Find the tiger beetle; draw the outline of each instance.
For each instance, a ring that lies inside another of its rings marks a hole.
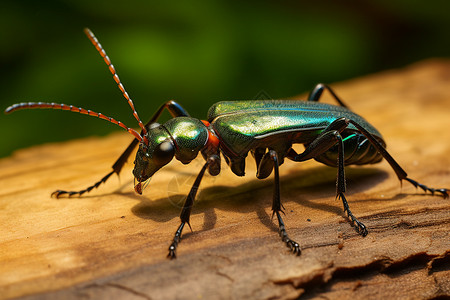
[[[190,117],[187,111],[175,101],[169,101],[160,106],[151,119],[144,125],[140,119],[132,101],[120,80],[110,59],[95,36],[89,29],[85,29],[86,34],[108,66],[113,78],[126,99],[141,130],[140,133],[121,122],[99,113],[70,105],[53,103],[34,102],[14,104],[6,109],[4,113],[10,113],[17,110],[38,108],[66,110],[100,118],[122,127],[134,136],[133,140],[113,165],[112,170],[96,183],[80,191],[57,190],[51,195],[57,197],[64,196],[82,195],[103,183],[114,173],[118,174],[133,151],[138,145],[133,173],[135,182],[134,188],[137,194],[141,194],[152,175],[175,158],[185,164],[191,163],[201,153],[205,161],[186,199],[180,215],[181,222],[169,247],[168,258],[175,258],[177,247],[181,239],[183,229],[186,224],[190,227],[190,214],[200,184],[206,170],[214,177],[221,172],[221,153],[233,173],[242,177],[245,172],[245,159],[250,151],[255,160],[257,168],[256,177],[260,179],[267,178],[274,170],[274,181],[272,215],[277,217],[281,239],[295,255],[301,255],[300,245],[288,236],[281,214],[284,210],[280,200],[279,166],[283,164],[285,158],[298,162],[314,159],[326,165],[337,168],[336,198],[341,200],[350,223],[361,236],[368,235],[367,227],[352,214],[345,196],[346,186],[344,169],[345,165],[361,165],[378,163],[384,158],[390,165],[401,182],[404,180],[421,189],[448,198],[448,189],[437,189],[428,187],[408,177],[403,169],[386,150],[386,144],[380,132],[364,119],[350,110],[331,88],[324,84],[317,84],[306,101],[265,100],[245,101],[229,101],[216,103],[209,109],[207,121]],[[326,89],[339,105],[334,105],[318,102]],[[162,125],[156,122],[165,109],[174,117]],[[292,144],[303,144],[305,148],[304,152],[298,153],[292,148]]]

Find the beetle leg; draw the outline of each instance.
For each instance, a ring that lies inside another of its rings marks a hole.
[[[254,157],[256,164],[257,169],[262,159],[266,152],[266,148],[256,148],[251,151],[252,155]]]
[[[317,156],[322,154],[327,151],[336,144],[338,145],[338,165],[336,189],[336,199],[341,199],[344,207],[344,211],[352,225],[359,234],[365,237],[368,233],[365,225],[356,218],[351,211],[345,196],[346,188],[344,162],[344,150],[343,139],[339,133],[349,125],[349,119],[341,118],[334,121],[312,142],[308,145],[304,152],[298,154],[292,149],[289,150],[287,158],[296,161],[305,161],[316,157]]]
[[[290,249],[292,253],[296,255],[300,255],[301,251],[300,247],[298,243],[290,239],[286,231],[284,223],[280,214],[280,212],[283,212],[280,197],[279,171],[278,157],[277,152],[270,149],[268,153],[273,161],[274,171],[274,186],[273,197],[272,212],[273,210],[272,218],[274,214],[276,214],[279,226],[279,234],[282,240]]]
[[[314,101],[318,102],[320,99],[325,89],[329,91],[329,92],[333,97],[339,104],[340,105],[346,108],[348,108],[348,107],[337,95],[332,88],[331,88],[327,85],[319,82],[311,92],[308,97],[308,101]]]
[[[164,109],[167,109],[168,111],[174,118],[177,117],[183,116],[188,117],[190,116],[188,112],[179,104],[176,101],[172,100],[167,101],[167,102],[160,106],[158,110],[146,124],[146,126],[157,121],[161,114]]]
[[[397,176],[400,181],[405,180],[407,181],[416,187],[419,187],[426,192],[428,191],[432,193],[433,196],[435,193],[439,193],[445,198],[449,198],[449,190],[444,188],[437,189],[428,187],[414,180],[407,177],[407,173],[403,169],[394,159],[383,146],[366,130],[360,125],[356,122],[352,120],[348,121],[357,128],[371,143],[386,160],[394,170]]]
[[[186,223],[192,231],[191,226],[189,222],[192,208],[199,186],[206,170],[210,164],[215,162],[217,159],[221,159],[217,155],[213,155],[209,157],[199,173],[186,199],[184,204],[180,215],[181,223],[177,230],[175,234],[172,242],[169,248],[169,252],[167,256],[168,258],[172,259],[176,258],[176,250],[178,245],[181,240],[181,235],[183,229]]]
[[[139,142],[137,139],[134,139],[125,150],[112,166],[112,170],[101,179],[94,184],[82,190],[78,191],[73,191],[57,190],[50,195],[58,198],[61,196],[66,195],[70,197],[76,195],[80,196],[87,192],[89,192],[103,183],[106,182],[113,173],[120,174],[121,170],[125,164],[135,148]],[[144,126],[148,129],[150,124],[155,123],[161,115],[164,109],[167,109],[172,116],[173,117],[185,116],[189,116],[186,110],[182,107],[176,101],[170,100],[165,103],[159,107],[152,117]],[[140,134],[142,135],[142,130]]]
[[[417,188],[419,187],[420,188],[424,191],[426,192],[429,191],[433,195],[436,193],[440,193],[444,198],[444,199],[449,197],[449,190],[444,188],[437,189],[426,186],[412,179],[408,178],[405,178],[403,179],[409,182]]]
[[[206,170],[208,166],[209,162],[206,162],[199,173],[186,199],[184,204],[180,215],[181,223],[177,230],[175,234],[172,242],[169,248],[168,258],[172,259],[176,258],[176,250],[181,238],[182,231],[186,223],[192,230],[189,221],[191,212],[194,201],[201,181]]]

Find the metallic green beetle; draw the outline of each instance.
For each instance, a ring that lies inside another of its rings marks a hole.
[[[145,126],[141,121],[128,94],[125,90],[108,56],[91,31],[86,28],[85,32],[106,62],[116,82],[133,111],[141,129],[141,134],[128,127],[121,122],[102,114],[69,105],[52,103],[21,103],[13,105],[6,109],[6,113],[29,108],[44,108],[68,110],[101,118],[120,126],[134,135],[134,139],[113,166],[113,170],[93,185],[81,191],[70,191],[58,190],[53,193],[56,197],[64,195],[81,195],[92,190],[104,182],[114,173],[119,174],[127,159],[138,144],[139,146],[134,163],[135,191],[140,194],[154,173],[175,158],[187,165],[201,153],[206,161],[199,173],[186,199],[180,216],[181,222],[170,245],[168,257],[175,258],[177,249],[184,226],[189,223],[191,211],[198,188],[206,170],[213,176],[219,175],[221,165],[220,158],[222,154],[234,174],[242,177],[245,172],[245,160],[249,152],[253,155],[257,166],[257,178],[262,179],[267,178],[274,170],[273,213],[277,217],[281,239],[295,255],[299,255],[301,251],[298,243],[288,237],[280,212],[283,212],[280,199],[279,176],[279,166],[283,163],[285,158],[298,162],[313,159],[337,169],[336,197],[341,199],[349,221],[359,234],[366,236],[368,232],[365,226],[351,212],[344,194],[346,190],[344,166],[351,165],[374,164],[385,158],[396,173],[400,181],[405,180],[426,191],[448,198],[448,190],[430,188],[407,177],[406,173],[385,149],[386,145],[380,133],[362,117],[349,110],[332,89],[323,84],[318,84],[313,90],[306,101],[289,101],[279,100],[257,101],[231,101],[215,103],[209,110],[207,122],[192,118],[177,102],[169,101],[161,106]],[[318,102],[324,90],[328,90],[340,106]],[[163,125],[156,123],[165,108],[174,116]],[[304,144],[305,152],[297,153],[292,149],[292,144]]]

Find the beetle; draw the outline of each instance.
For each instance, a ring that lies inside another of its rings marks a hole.
[[[54,197],[83,195],[107,181],[112,174],[118,174],[133,151],[138,146],[133,169],[135,193],[141,194],[152,176],[175,157],[184,164],[190,163],[201,153],[205,161],[185,201],[180,216],[181,222],[176,231],[168,250],[168,258],[175,258],[178,245],[181,239],[182,231],[186,224],[190,227],[190,214],[199,187],[206,170],[214,177],[221,172],[221,155],[225,160],[232,172],[238,176],[244,176],[246,156],[251,153],[257,165],[256,178],[263,179],[274,173],[272,217],[276,215],[281,239],[294,255],[301,255],[300,245],[288,236],[281,214],[283,210],[280,198],[279,167],[287,159],[298,162],[314,159],[323,164],[337,168],[336,197],[342,201],[344,210],[350,223],[360,235],[365,236],[369,233],[366,226],[353,215],[346,199],[345,165],[361,165],[378,163],[384,158],[390,165],[401,182],[404,180],[426,192],[448,198],[448,189],[428,187],[408,177],[403,169],[386,150],[386,143],[378,130],[363,118],[350,110],[331,88],[324,84],[317,84],[305,101],[267,100],[218,102],[209,109],[207,120],[200,120],[191,117],[185,109],[175,101],[169,101],[160,106],[151,119],[145,125],[140,119],[133,102],[120,80],[114,67],[105,51],[90,29],[85,29],[85,33],[105,61],[115,81],[132,110],[133,115],[138,122],[141,133],[112,118],[96,112],[71,105],[39,102],[18,103],[7,108],[4,113],[10,113],[17,110],[38,108],[66,110],[100,118],[122,127],[134,136],[133,140],[113,165],[112,170],[92,186],[79,191],[58,190],[52,193]],[[327,104],[319,102],[324,91],[328,91],[338,105]],[[156,122],[165,109],[174,117],[162,125]],[[292,148],[292,144],[303,144],[305,148],[304,152],[298,153]]]

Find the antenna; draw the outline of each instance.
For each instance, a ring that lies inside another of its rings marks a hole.
[[[115,119],[99,113],[79,107],[76,107],[72,105],[60,104],[56,103],[34,102],[28,102],[26,103],[20,103],[9,106],[5,111],[6,114],[8,114],[18,110],[27,109],[57,109],[69,111],[83,114],[99,118],[105,120],[109,122],[117,125],[123,128],[133,135],[141,142],[143,139],[139,133],[135,130],[126,126],[125,124],[120,121],[115,120]]]
[[[142,130],[142,138],[139,140],[143,140],[144,144],[148,146],[149,143],[147,137],[146,138],[147,130],[143,123],[140,119],[136,110],[133,102],[129,95],[126,91],[118,76],[116,71],[110,59],[96,37],[95,36],[90,29],[86,28],[85,27],[84,31],[87,36],[95,47],[104,60],[113,76],[113,78],[117,84],[123,95],[127,101],[133,112],[133,115],[138,122],[140,127]]]

